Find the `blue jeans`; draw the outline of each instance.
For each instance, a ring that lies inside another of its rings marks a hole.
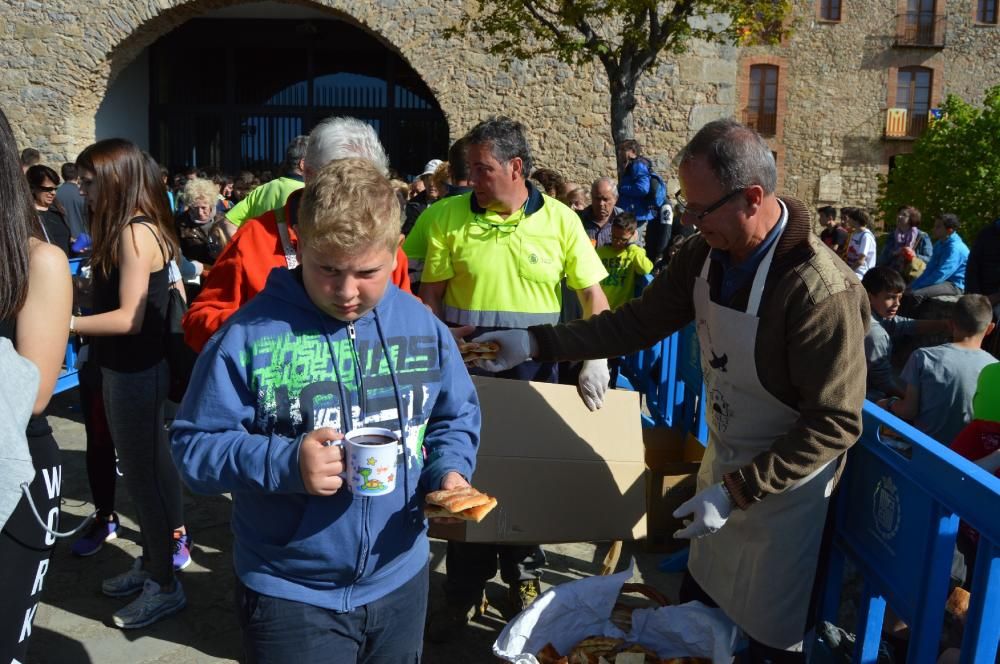
[[[244,586],[238,579],[236,592],[237,614],[242,631],[246,664],[285,664],[291,662],[323,662],[329,664],[411,664],[420,662],[428,594],[428,570],[427,566],[402,586],[388,595],[349,612],[342,613],[298,602],[263,595]]]

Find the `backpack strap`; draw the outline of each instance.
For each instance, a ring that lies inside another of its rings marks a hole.
[[[278,234],[282,245],[282,250],[289,270],[293,270],[298,266],[298,262],[296,252],[291,240],[287,225],[283,208],[277,208],[273,211],[276,218]]]

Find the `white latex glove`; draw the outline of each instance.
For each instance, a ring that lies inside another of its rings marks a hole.
[[[500,347],[495,360],[475,360],[472,364],[477,368],[494,373],[510,369],[532,358],[537,352],[537,343],[528,331],[524,330],[513,329],[508,330],[489,332],[473,339],[472,342],[484,342],[491,341],[497,343]]]
[[[725,525],[732,509],[732,504],[728,494],[720,482],[703,490],[677,508],[673,513],[674,518],[681,518],[687,515],[694,516],[683,529],[676,531],[673,536],[677,539],[686,539],[699,538],[716,532]]]
[[[591,412],[603,407],[603,398],[609,387],[610,377],[607,360],[602,359],[585,361],[579,374],[578,391],[584,403]]]

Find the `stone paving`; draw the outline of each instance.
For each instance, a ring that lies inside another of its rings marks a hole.
[[[111,614],[124,603],[100,594],[100,580],[125,570],[140,550],[133,510],[123,485],[119,483],[117,505],[124,533],[93,557],[82,559],[71,556],[67,540],[60,543],[54,552],[34,625],[28,660],[30,664],[105,664],[204,663],[240,661],[239,631],[232,606],[233,571],[231,566],[230,501],[225,496],[204,497],[185,493],[185,521],[195,541],[192,565],[180,574],[189,605],[183,612],[145,629],[125,632],[109,626]],[[85,438],[75,390],[54,398],[49,417],[63,453],[63,531],[73,527],[92,509],[85,468]],[[505,623],[505,587],[497,576],[486,590],[491,605],[485,615],[448,645],[425,644],[424,661],[428,664],[495,662],[491,647]],[[609,545],[605,543],[576,543],[544,546],[549,558],[542,589],[598,573]],[[626,543],[618,568],[623,570],[634,556],[636,569],[633,580],[648,582],[675,600],[680,576],[660,573],[655,567],[663,555],[644,553],[638,544]],[[445,542],[432,539],[431,608],[442,601]]]

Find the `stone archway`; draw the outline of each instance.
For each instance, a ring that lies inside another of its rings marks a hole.
[[[72,159],[78,151],[94,140],[96,129],[95,117],[108,92],[133,61],[159,40],[193,19],[244,4],[244,0],[161,0],[145,4],[122,4],[105,12],[81,13],[75,17],[83,49],[62,51],[75,56],[53,68],[65,74],[65,94],[51,105],[54,124],[25,125],[23,133],[45,152]],[[437,89],[439,81],[433,68],[427,76],[422,70],[432,63],[448,65],[447,59],[428,51],[426,38],[416,38],[412,26],[420,12],[420,7],[389,8],[369,3],[352,3],[341,0],[326,0],[319,2],[292,2],[264,3],[289,8],[293,16],[301,16],[303,12],[341,22],[365,33],[380,43],[415,72],[451,126],[457,110],[438,100]],[[49,134],[49,144],[34,137]],[[457,63],[461,56],[456,52],[454,58]],[[448,137],[445,129],[444,148]],[[0,93],[4,83],[0,77]],[[74,0],[60,0],[68,4]]]

